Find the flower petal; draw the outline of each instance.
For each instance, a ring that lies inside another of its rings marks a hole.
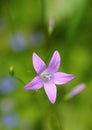
[[[59,68],[60,64],[60,55],[58,51],[55,51],[48,66],[48,70],[51,72],[57,72]]]
[[[70,81],[74,78],[74,75],[70,74],[68,74],[61,72],[56,72],[58,73],[54,73],[54,83],[57,84],[64,84]]]
[[[45,64],[39,56],[35,53],[33,53],[33,64],[34,68],[38,74],[39,74],[45,70],[46,69],[46,65]]]
[[[44,88],[47,95],[51,103],[54,104],[56,100],[57,90],[55,84],[51,83],[44,83]]]
[[[43,85],[41,78],[38,76],[36,76],[33,80],[24,87],[24,89],[29,90],[33,90],[40,89]]]

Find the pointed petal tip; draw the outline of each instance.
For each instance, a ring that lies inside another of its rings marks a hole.
[[[37,55],[35,52],[33,52],[32,57],[32,62],[34,60]]]
[[[49,100],[51,104],[54,104],[56,102],[56,98],[50,98],[49,96]]]
[[[35,56],[37,56],[37,55],[34,51],[32,56],[34,57]]]
[[[59,56],[60,54],[58,50],[57,50],[56,49],[54,53],[58,54]]]
[[[59,53],[58,49],[57,51],[56,49],[55,52]]]
[[[72,74],[68,74],[63,72],[56,72],[54,75],[54,83],[57,84],[67,84],[65,83],[69,82],[75,78],[76,77]]]
[[[34,79],[25,86],[24,85],[24,89],[29,90],[35,90],[40,89],[43,85],[43,84],[39,76],[36,76]]]
[[[28,87],[26,86],[23,88],[26,90],[28,90]]]
[[[75,78],[76,76],[72,74],[71,75],[71,80]]]
[[[49,101],[53,104],[55,104],[56,100],[52,100],[51,102],[51,100]]]
[[[69,80],[69,81],[73,80],[75,77],[75,75],[71,74],[70,73]]]
[[[38,74],[39,74],[46,69],[46,65],[42,59],[34,52],[32,58],[33,66],[35,70],[37,73]]]
[[[56,102],[56,98],[57,97],[53,98],[48,97],[50,102],[53,104]]]
[[[33,52],[33,57],[35,58],[36,57],[40,57],[36,54],[38,53]]]
[[[60,62],[61,60],[59,52],[57,50],[55,51],[54,52],[51,58],[50,62],[48,66],[48,70],[51,72],[57,72],[60,66]]]
[[[24,89],[26,90],[30,90],[30,86],[29,88],[28,83],[25,87],[24,85]]]
[[[57,95],[57,89],[55,85],[56,84],[50,83],[46,84],[44,84],[44,88],[47,96],[48,96],[49,101],[53,104],[55,103]]]

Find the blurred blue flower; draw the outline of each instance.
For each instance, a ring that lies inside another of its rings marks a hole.
[[[30,40],[32,46],[35,46],[43,44],[45,41],[45,37],[43,33],[39,31],[35,31],[31,33]]]
[[[0,81],[0,92],[4,94],[7,93],[11,92],[12,91],[16,88],[17,82],[17,80],[12,77],[6,77]]]
[[[16,34],[12,34],[10,38],[10,44],[13,51],[22,51],[26,49],[27,48],[27,44],[25,39],[23,35],[20,33],[14,33]]]
[[[19,124],[19,119],[18,115],[14,114],[10,113],[12,114],[6,115],[3,117],[3,121],[6,126],[10,128],[17,127]]]

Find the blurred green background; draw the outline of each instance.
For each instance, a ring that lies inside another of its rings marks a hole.
[[[0,130],[92,130],[92,1],[86,0],[30,0],[0,0]],[[64,85],[57,86],[58,91],[56,103],[54,105],[50,103],[43,89],[35,91],[28,91],[24,90],[24,83],[26,84],[32,80],[36,75],[35,71],[32,64],[32,53],[35,52],[48,64],[52,55],[55,50],[59,51],[61,56],[62,62],[60,67],[60,71],[73,74],[77,77],[74,80]],[[83,82],[86,83],[86,89],[80,94],[68,101],[64,101],[63,98],[64,94],[68,93],[75,86]],[[52,16],[55,21],[52,34],[50,36],[48,32],[49,26],[49,21]],[[14,68],[14,73],[15,77],[10,76],[9,69],[12,65]]]

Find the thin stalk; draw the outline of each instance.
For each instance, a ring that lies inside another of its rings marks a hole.
[[[15,78],[24,85],[25,85],[25,82],[23,80],[16,76],[13,77]]]

